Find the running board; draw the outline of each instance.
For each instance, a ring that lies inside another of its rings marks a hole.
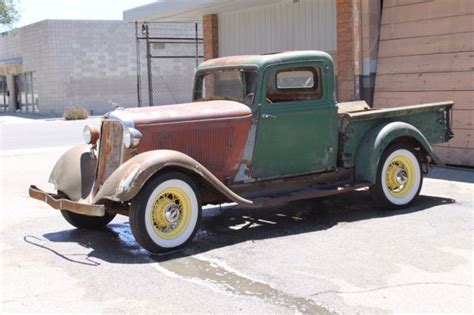
[[[344,193],[350,192],[362,188],[370,187],[370,183],[358,183],[356,184],[342,186],[322,188],[309,188],[280,195],[266,196],[256,198],[251,200],[254,202],[253,206],[260,207],[272,206],[282,204],[291,201],[316,198],[329,196]]]

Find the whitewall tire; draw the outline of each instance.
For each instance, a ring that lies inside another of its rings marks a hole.
[[[159,175],[148,182],[131,202],[130,215],[130,223],[132,232],[138,243],[148,251],[158,253],[176,249],[184,245],[193,238],[198,228],[201,214],[201,203],[198,191],[193,181],[187,176],[178,172],[170,172]]]
[[[378,166],[376,182],[374,186],[371,190],[374,198],[377,203],[382,206],[389,209],[399,209],[410,205],[418,196],[422,186],[423,176],[420,162],[412,148],[406,145],[397,144],[393,145],[386,149],[381,158]]]

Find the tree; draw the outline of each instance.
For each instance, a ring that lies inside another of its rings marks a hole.
[[[0,0],[0,29],[4,28],[8,28],[12,27],[13,24],[19,20],[19,14],[17,8],[17,4],[15,0]]]

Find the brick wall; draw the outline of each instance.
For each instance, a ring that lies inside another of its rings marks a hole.
[[[204,40],[203,38],[204,44],[204,59],[206,60],[216,58],[218,57],[219,48],[218,45],[218,18],[216,14],[210,14],[212,15],[207,15],[203,17],[203,32]]]
[[[352,0],[337,0],[337,53],[336,58],[337,80],[337,87],[338,101],[350,101],[354,100],[354,78],[355,74],[354,63],[354,35],[352,25],[353,20],[352,17]]]

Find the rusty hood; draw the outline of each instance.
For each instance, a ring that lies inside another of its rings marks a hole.
[[[124,117],[138,127],[145,125],[167,123],[174,123],[192,121],[213,120],[251,117],[251,111],[249,107],[241,103],[232,101],[220,100],[214,101],[196,102],[171,105],[166,105],[149,107],[133,108],[129,108],[121,110],[120,116]]]
[[[219,179],[223,181],[227,178],[233,178],[242,160],[245,145],[247,141],[252,120],[252,111],[247,105],[232,101],[217,100],[213,101],[198,102],[150,107],[132,108],[114,111],[109,117],[121,120],[125,126],[133,127],[140,131],[143,136],[136,150],[137,155],[152,150],[174,150],[188,155],[203,165]]]

